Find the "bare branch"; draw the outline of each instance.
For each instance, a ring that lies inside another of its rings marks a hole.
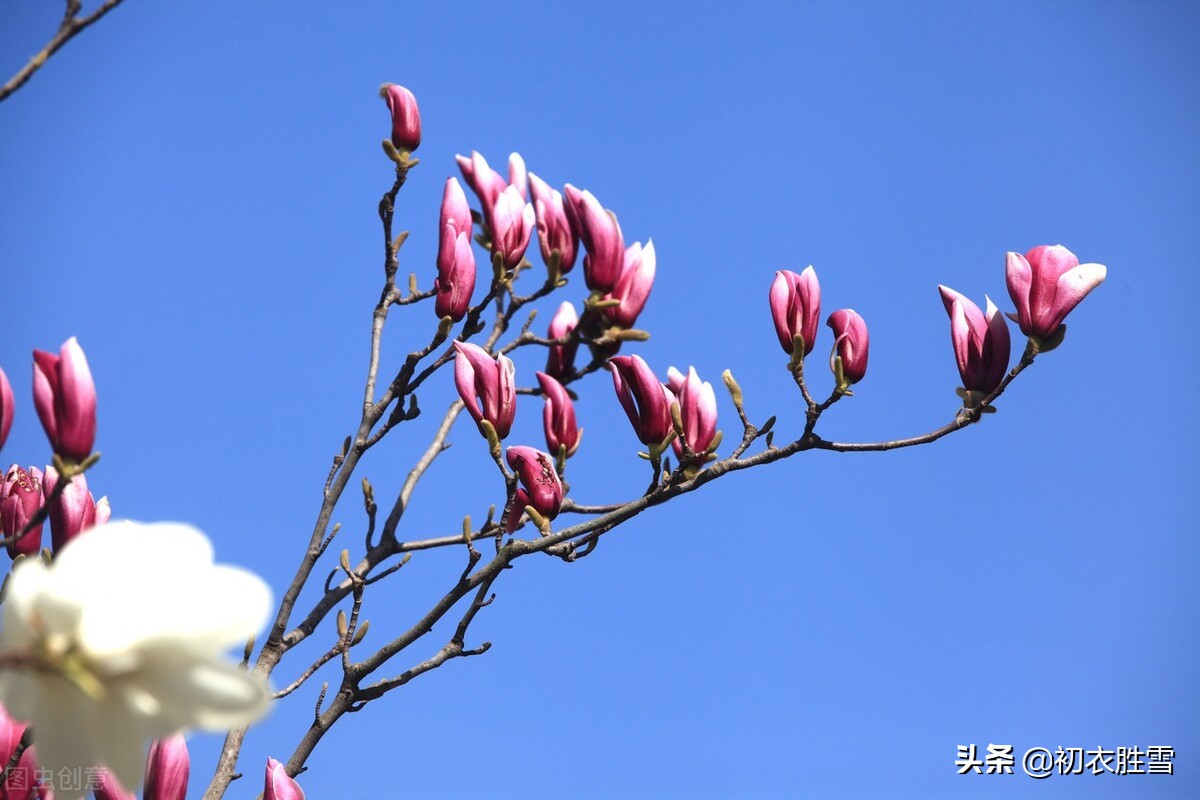
[[[102,17],[124,0],[107,0],[92,13],[82,18],[78,16],[81,6],[80,0],[68,0],[64,16],[57,31],[48,43],[22,68],[0,88],[0,102],[18,90],[44,65],[46,61],[72,38]]]

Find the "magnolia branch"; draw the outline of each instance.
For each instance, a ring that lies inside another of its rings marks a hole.
[[[67,0],[65,13],[57,31],[48,43],[0,88],[0,101],[4,100],[28,82],[50,57],[75,36],[120,4],[124,0],[107,0],[92,13],[83,17],[78,16],[82,6],[81,0]]]

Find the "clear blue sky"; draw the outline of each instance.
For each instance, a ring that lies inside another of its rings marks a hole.
[[[659,370],[691,364],[714,383],[731,367],[757,420],[778,413],[781,438],[798,432],[803,417],[766,309],[774,270],[817,267],[826,311],[853,306],[871,326],[869,375],[820,425],[827,438],[869,440],[921,434],[953,417],[958,382],[937,283],[1009,309],[1003,253],[1056,242],[1109,267],[1108,280],[1072,314],[1066,343],[1023,375],[984,423],[929,447],[884,455],[809,454],[720,481],[625,525],[578,565],[531,558],[504,576],[471,638],[495,642],[487,656],[453,663],[338,724],[300,779],[310,798],[1196,797],[1200,792],[1195,307],[1200,229],[1200,12],[1179,3],[463,3],[164,3],[130,0],[55,56],[33,81],[0,107],[0,357],[22,406],[3,459],[43,464],[47,452],[29,400],[29,352],[78,335],[97,377],[102,461],[88,479],[122,517],[192,521],[214,536],[220,559],[256,567],[280,590],[307,540],[331,456],[357,422],[370,314],[383,274],[376,205],[392,174],[378,144],[390,128],[378,84],[401,82],[418,95],[426,135],[398,208],[398,227],[413,230],[400,267],[431,284],[440,191],[457,154],[479,149],[497,166],[515,149],[547,181],[587,187],[619,214],[627,239],[655,240],[659,277],[642,321],[654,339],[634,349]],[[1175,746],[1176,776],[955,776],[957,744],[1059,747]],[[578,413],[587,433],[568,477],[581,503],[630,498],[648,478],[606,376],[585,383]],[[475,432],[460,419],[451,449],[425,479],[400,534],[410,538],[454,533],[464,512],[478,518],[500,492]],[[420,555],[366,605],[373,643],[401,630],[459,574],[461,553]],[[382,499],[392,497],[454,390],[447,370],[420,397],[426,415],[376,450],[362,467]],[[307,725],[318,685],[308,685],[250,736],[232,797],[253,797],[268,753],[284,760]],[[0,9],[0,72],[11,75],[57,26],[57,5],[11,0]],[[385,369],[428,338],[433,312],[423,305],[396,318],[385,340]],[[540,401],[522,400],[512,441],[540,442]],[[207,782],[219,738],[192,738],[196,790]],[[337,513],[350,548],[361,542],[362,505],[351,495]],[[429,657],[453,632],[444,624],[395,670]],[[542,352],[517,358],[520,385],[532,385]],[[718,393],[726,441],[738,431],[731,403]],[[304,666],[290,659],[275,674],[285,684]]]

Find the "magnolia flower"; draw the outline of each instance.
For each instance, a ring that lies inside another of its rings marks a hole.
[[[827,324],[833,331],[836,338],[830,360],[831,369],[839,381],[838,389],[844,391],[849,385],[859,382],[865,375],[867,366],[869,346],[868,329],[862,317],[852,309],[839,309],[829,316]],[[841,366],[840,373],[838,367],[839,361]]]
[[[4,371],[0,368],[0,449],[2,449],[10,431],[14,416],[14,397],[10,383]]]
[[[545,372],[560,380],[567,378],[574,370],[574,361],[579,342],[571,341],[563,345],[550,345]],[[580,321],[573,305],[569,302],[564,301],[557,310],[549,325],[547,337],[551,339],[559,339],[572,333]]]
[[[965,390],[987,395],[999,386],[1007,370],[1010,356],[1010,335],[1004,318],[991,300],[985,296],[986,313],[966,297],[946,286],[939,285],[939,291],[951,322],[951,336],[956,362]]]
[[[820,313],[820,289],[815,270],[810,265],[800,274],[787,270],[777,271],[769,293],[769,303],[773,321],[781,346],[789,354],[793,353],[796,335],[802,335],[804,344],[804,357],[813,350],[817,336]]]
[[[477,345],[455,341],[456,354],[454,375],[456,386],[468,412],[478,425],[487,419],[500,439],[506,438],[513,424],[516,407],[516,389],[514,381],[515,368],[512,361],[502,354],[493,357]]]
[[[517,489],[507,519],[506,529],[509,534],[516,530],[523,511],[527,505],[547,520],[552,520],[559,514],[563,497],[563,488],[554,466],[554,462],[549,454],[528,446],[510,446],[505,453],[510,467],[516,472],[521,484]]]
[[[564,386],[551,375],[537,371],[536,375],[546,400],[543,412],[543,427],[548,449],[551,454],[557,455],[562,446],[565,458],[572,457],[578,448],[583,429],[578,428],[574,406]]]
[[[384,98],[392,117],[392,129],[391,142],[397,149],[411,151],[417,149],[421,141],[421,119],[416,100],[412,92],[406,88],[395,84],[384,84],[380,90],[380,95]]]
[[[1068,249],[1060,245],[1035,247],[1024,256],[1014,252],[1007,253],[1006,276],[1009,293],[1017,309],[1017,314],[1012,317],[1026,336],[1048,339],[1056,333],[1067,315],[1088,293],[1105,280],[1106,266],[1094,263],[1080,264],[1077,257]]]
[[[528,180],[532,191],[537,221],[537,231],[541,253],[545,263],[549,266],[555,249],[559,252],[559,274],[566,275],[572,268],[575,261],[578,244],[578,238],[568,219],[562,194],[557,190],[552,188],[533,173],[529,173]]]
[[[694,367],[690,367],[686,377],[672,366],[668,371],[668,388],[675,396],[680,408],[680,415],[683,427],[683,438],[693,452],[698,455],[704,454],[712,444],[716,433],[717,407],[714,389],[709,381],[701,381]],[[672,443],[676,456],[682,459],[684,454],[681,442],[677,437]]]
[[[656,270],[656,256],[652,241],[648,241],[645,249],[637,242],[626,248],[623,266],[611,292],[602,299],[618,301],[618,305],[604,310],[604,315],[614,324],[623,328],[631,328],[644,307],[652,289]]]
[[[34,349],[33,391],[35,407],[46,434],[55,452],[67,460],[82,461],[91,454],[96,432],[96,392],[86,357],[76,338],[72,337],[63,344],[58,355]]]
[[[564,209],[587,252],[583,263],[585,282],[590,290],[600,292],[612,292],[625,263],[625,249],[622,232],[615,216],[606,210],[590,191],[582,191],[567,183],[564,187],[565,204]]]
[[[141,780],[147,741],[194,726],[217,731],[248,724],[266,712],[269,694],[262,679],[221,658],[223,652],[257,634],[272,604],[269,589],[260,578],[240,568],[214,564],[211,544],[199,530],[177,523],[141,524],[123,520],[100,527],[70,542],[49,565],[32,557],[15,564],[3,608],[0,656],[11,665],[28,665],[0,672],[0,697],[13,716],[34,725],[40,765],[54,773],[105,765],[124,787],[136,787]]]
[[[608,363],[612,373],[615,391],[640,441],[651,447],[661,444],[672,431],[671,406],[676,400],[672,392],[659,381],[645,361],[638,356],[613,356]]]
[[[305,796],[303,791],[299,786],[287,773],[283,764],[273,758],[268,758],[263,796],[263,800],[304,800]]]
[[[481,211],[489,228],[492,227],[492,216],[493,209],[500,195],[509,184],[504,178],[490,166],[484,157],[475,150],[469,158],[461,155],[455,157],[465,180],[480,200]]]

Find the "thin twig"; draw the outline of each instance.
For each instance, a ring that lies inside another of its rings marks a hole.
[[[82,18],[78,17],[82,4],[79,0],[67,0],[66,11],[58,29],[49,42],[22,68],[0,88],[0,103],[24,85],[44,65],[47,60],[72,38],[102,17],[124,0],[107,0],[92,13]]]

